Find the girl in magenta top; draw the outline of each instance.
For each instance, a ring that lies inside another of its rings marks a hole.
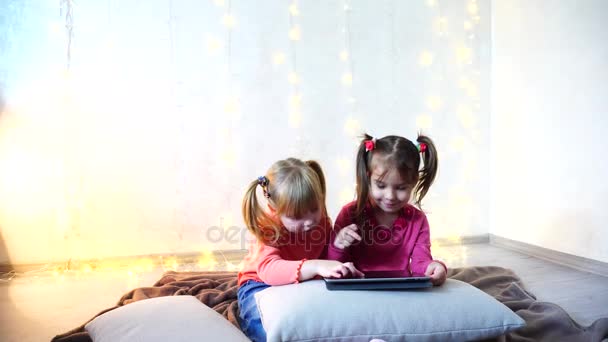
[[[446,280],[447,268],[444,263],[433,259],[431,255],[429,225],[425,214],[420,210],[421,202],[435,179],[438,167],[437,151],[433,142],[428,136],[418,135],[416,144],[405,138],[398,136],[387,136],[377,140],[365,134],[357,152],[356,170],[357,195],[356,200],[344,206],[337,217],[328,250],[328,259],[344,262],[353,262],[355,267],[363,272],[372,271],[401,270],[405,275],[418,276],[430,276],[434,285],[440,285]],[[418,209],[409,203],[411,198]]]

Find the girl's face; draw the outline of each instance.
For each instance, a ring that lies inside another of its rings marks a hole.
[[[405,183],[398,172],[394,168],[388,169],[376,165],[370,177],[371,186],[370,191],[370,198],[375,206],[387,213],[396,213],[408,204],[413,187]]]
[[[279,216],[282,224],[289,232],[293,233],[306,232],[312,229],[318,225],[321,219],[321,210],[318,208],[313,208],[301,217],[291,217],[284,215]]]

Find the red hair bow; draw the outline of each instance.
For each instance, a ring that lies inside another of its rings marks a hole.
[[[364,142],[365,145],[365,149],[367,153],[375,148],[375,144],[376,140],[374,137],[374,139],[368,140]]]
[[[419,151],[420,153],[424,153],[426,151],[427,147],[428,146],[424,143],[420,143],[418,146]]]

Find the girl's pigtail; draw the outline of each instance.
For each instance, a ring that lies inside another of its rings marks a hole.
[[[322,212],[324,216],[329,217],[328,212],[327,214],[326,199],[326,193],[327,195],[325,177],[321,167],[319,163],[313,160],[311,160],[304,162],[317,174],[321,188],[323,198],[322,201]]]
[[[314,170],[317,175],[318,176],[322,192],[324,199],[323,199],[325,202],[326,194],[326,183],[323,171],[319,163],[313,160],[310,160],[305,162],[308,166]]]
[[[258,182],[256,179],[255,181],[251,182],[247,190],[243,199],[242,206],[242,214],[246,225],[249,231],[257,237],[260,237],[259,225],[260,221],[259,216],[261,214],[256,193]]]
[[[281,233],[281,229],[261,208],[258,201],[256,191],[259,184],[259,180],[251,182],[245,194],[242,205],[242,212],[245,223],[249,231],[259,240],[266,244],[276,243],[280,237]]]
[[[369,180],[370,174],[368,168],[369,161],[371,161],[372,150],[366,150],[366,142],[371,140],[374,138],[364,132],[363,138],[359,146],[356,159],[356,188],[357,202],[355,216],[358,222],[362,217],[362,215],[368,200],[369,190],[370,185]]]
[[[419,134],[417,139],[418,145],[423,161],[423,167],[420,173],[420,177],[415,189],[415,203],[420,209],[422,199],[424,198],[435,179],[438,169],[438,155],[437,150],[432,140],[427,136]]]

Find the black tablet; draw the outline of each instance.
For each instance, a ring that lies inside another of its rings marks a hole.
[[[405,276],[407,272],[401,271],[367,271],[364,278],[342,278],[338,279],[324,278],[327,290],[387,290],[410,289],[428,288],[433,286],[430,277],[413,277]]]

